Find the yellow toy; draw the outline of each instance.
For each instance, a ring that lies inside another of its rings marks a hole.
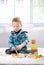
[[[38,56],[37,44],[36,46],[35,41],[36,40],[31,40],[31,53],[37,56]]]

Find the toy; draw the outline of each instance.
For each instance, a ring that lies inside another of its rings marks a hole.
[[[16,49],[16,53],[13,53],[10,55],[14,56],[18,56],[18,51]]]
[[[25,54],[18,53],[18,54],[13,53],[12,55],[11,53],[12,57],[22,58],[25,57]]]
[[[38,56],[37,45],[35,44],[35,40],[31,40],[31,53],[37,56]]]
[[[14,57],[18,56],[18,54],[12,53],[11,55]]]
[[[18,54],[18,51],[16,49],[16,54]]]

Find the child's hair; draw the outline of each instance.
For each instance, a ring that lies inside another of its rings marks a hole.
[[[21,24],[22,27],[22,25],[21,21],[19,17],[16,17],[12,19],[12,23],[15,22],[17,22]]]

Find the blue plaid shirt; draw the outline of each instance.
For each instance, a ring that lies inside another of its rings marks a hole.
[[[23,31],[22,28],[18,34],[15,33],[15,31],[11,31],[8,41],[8,45],[9,47],[16,46],[20,45],[21,44],[25,41],[27,44],[29,42],[27,34],[29,32],[25,31]],[[26,47],[26,46],[25,45],[25,47]]]

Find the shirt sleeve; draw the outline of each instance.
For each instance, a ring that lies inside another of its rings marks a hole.
[[[11,32],[8,40],[8,46],[10,47],[14,46],[13,43],[14,43],[13,40],[13,36]]]
[[[28,32],[27,33],[23,33],[22,36],[22,42],[24,42],[29,43]]]

